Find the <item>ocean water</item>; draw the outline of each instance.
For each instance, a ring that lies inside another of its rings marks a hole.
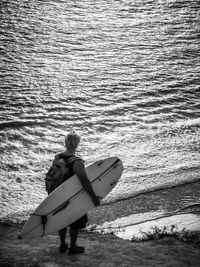
[[[87,166],[98,159],[116,155],[123,161],[124,167],[123,175],[115,188],[103,201],[105,205],[128,199],[134,199],[126,214],[118,212],[115,220],[125,216],[129,216],[126,221],[130,221],[130,216],[142,218],[141,222],[155,218],[154,214],[176,214],[177,210],[195,205],[200,208],[200,74],[199,1],[171,0],[161,1],[95,0],[71,1],[38,1],[2,0],[0,4],[0,39],[1,63],[0,104],[0,221],[22,222],[28,215],[46,196],[44,185],[44,177],[55,154],[62,151],[64,147],[64,137],[70,130],[76,130],[81,136],[81,143],[77,154],[84,158]],[[188,208],[188,215],[192,211]]]

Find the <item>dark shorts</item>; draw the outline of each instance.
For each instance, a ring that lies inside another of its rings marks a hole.
[[[74,222],[75,223],[70,224],[70,228],[73,230],[75,230],[85,228],[88,221],[88,218],[86,213],[85,215],[80,218]]]

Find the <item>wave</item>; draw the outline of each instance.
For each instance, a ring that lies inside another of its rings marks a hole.
[[[131,191],[126,193],[123,190],[121,194],[120,192],[115,193],[115,191],[110,193],[105,199],[101,205],[107,205],[120,201],[128,200],[134,197],[147,194],[156,192],[168,189],[177,188],[185,185],[198,183],[200,181],[200,177],[199,176],[197,177],[190,178],[190,180],[174,181],[174,183],[170,183],[162,184],[138,190],[133,192],[131,189]]]
[[[28,120],[22,121],[18,120],[20,121],[12,121],[4,122],[0,123],[0,131],[6,128],[20,128],[26,126],[34,126],[44,124],[44,122],[42,122],[35,120]]]
[[[147,240],[158,239],[162,238],[166,236],[174,237],[183,241],[188,241],[196,243],[200,243],[200,203],[196,203],[196,208],[198,205],[198,211],[194,212],[182,212],[178,211],[174,213],[168,213],[164,214],[161,212],[149,212],[141,214],[133,214],[129,216],[116,219],[115,221],[110,222],[106,222],[101,225],[91,225],[87,227],[87,231],[99,232],[103,234],[113,234],[123,239],[133,241],[142,241]]]

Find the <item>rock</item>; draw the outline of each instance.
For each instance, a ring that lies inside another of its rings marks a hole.
[[[16,180],[17,181],[15,182],[22,183],[22,179],[18,177]]]

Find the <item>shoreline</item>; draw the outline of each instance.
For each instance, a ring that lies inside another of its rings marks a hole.
[[[151,191],[134,196],[131,196],[127,198],[118,199],[114,201],[104,203],[88,212],[92,224],[99,224],[116,220],[116,219],[134,214],[158,211],[160,210],[160,207],[168,212],[174,213],[174,214],[180,211],[185,210],[189,212],[200,212],[200,207],[199,196],[200,190],[197,188],[200,188],[200,181],[196,181],[198,182],[180,185],[170,188],[171,189],[165,188],[154,191]],[[16,212],[10,213],[0,218],[0,221],[11,223],[22,223],[27,220],[29,216],[34,210],[37,206],[37,204],[30,210],[23,210]],[[194,199],[192,203],[188,203],[188,207],[184,205],[184,201],[180,206],[182,199],[188,195],[194,194],[194,189],[196,189],[196,199]],[[148,203],[148,205],[145,204]]]
[[[89,222],[87,227],[87,231],[108,234],[112,234],[124,239],[138,241],[157,239],[164,236],[170,236],[177,239],[196,243],[200,243],[200,202],[193,203],[178,210],[170,212],[164,212],[158,208],[163,200],[168,192],[163,191],[161,196],[160,193],[149,194],[145,196],[141,196],[133,197],[128,199],[110,203],[106,205],[101,205],[88,212]],[[5,217],[0,218],[0,227],[5,229],[6,225],[21,228],[27,220],[33,211],[31,210],[23,210],[25,211],[12,213]],[[148,203],[147,207],[144,203]],[[188,220],[188,215],[191,220]]]
[[[164,237],[158,240],[152,240],[136,242],[127,241],[110,234],[103,234],[84,231],[81,231],[77,243],[85,247],[85,253],[83,254],[70,256],[66,253],[58,253],[59,239],[57,234],[50,235],[42,238],[29,240],[24,239],[18,240],[17,238],[21,225],[7,225],[0,223],[0,267],[14,267],[23,266],[36,267],[82,266],[80,267],[89,266],[103,266],[107,267],[124,266],[128,267],[135,266],[199,266],[200,258],[200,244],[187,243],[170,237]],[[66,241],[69,240],[67,235]]]

